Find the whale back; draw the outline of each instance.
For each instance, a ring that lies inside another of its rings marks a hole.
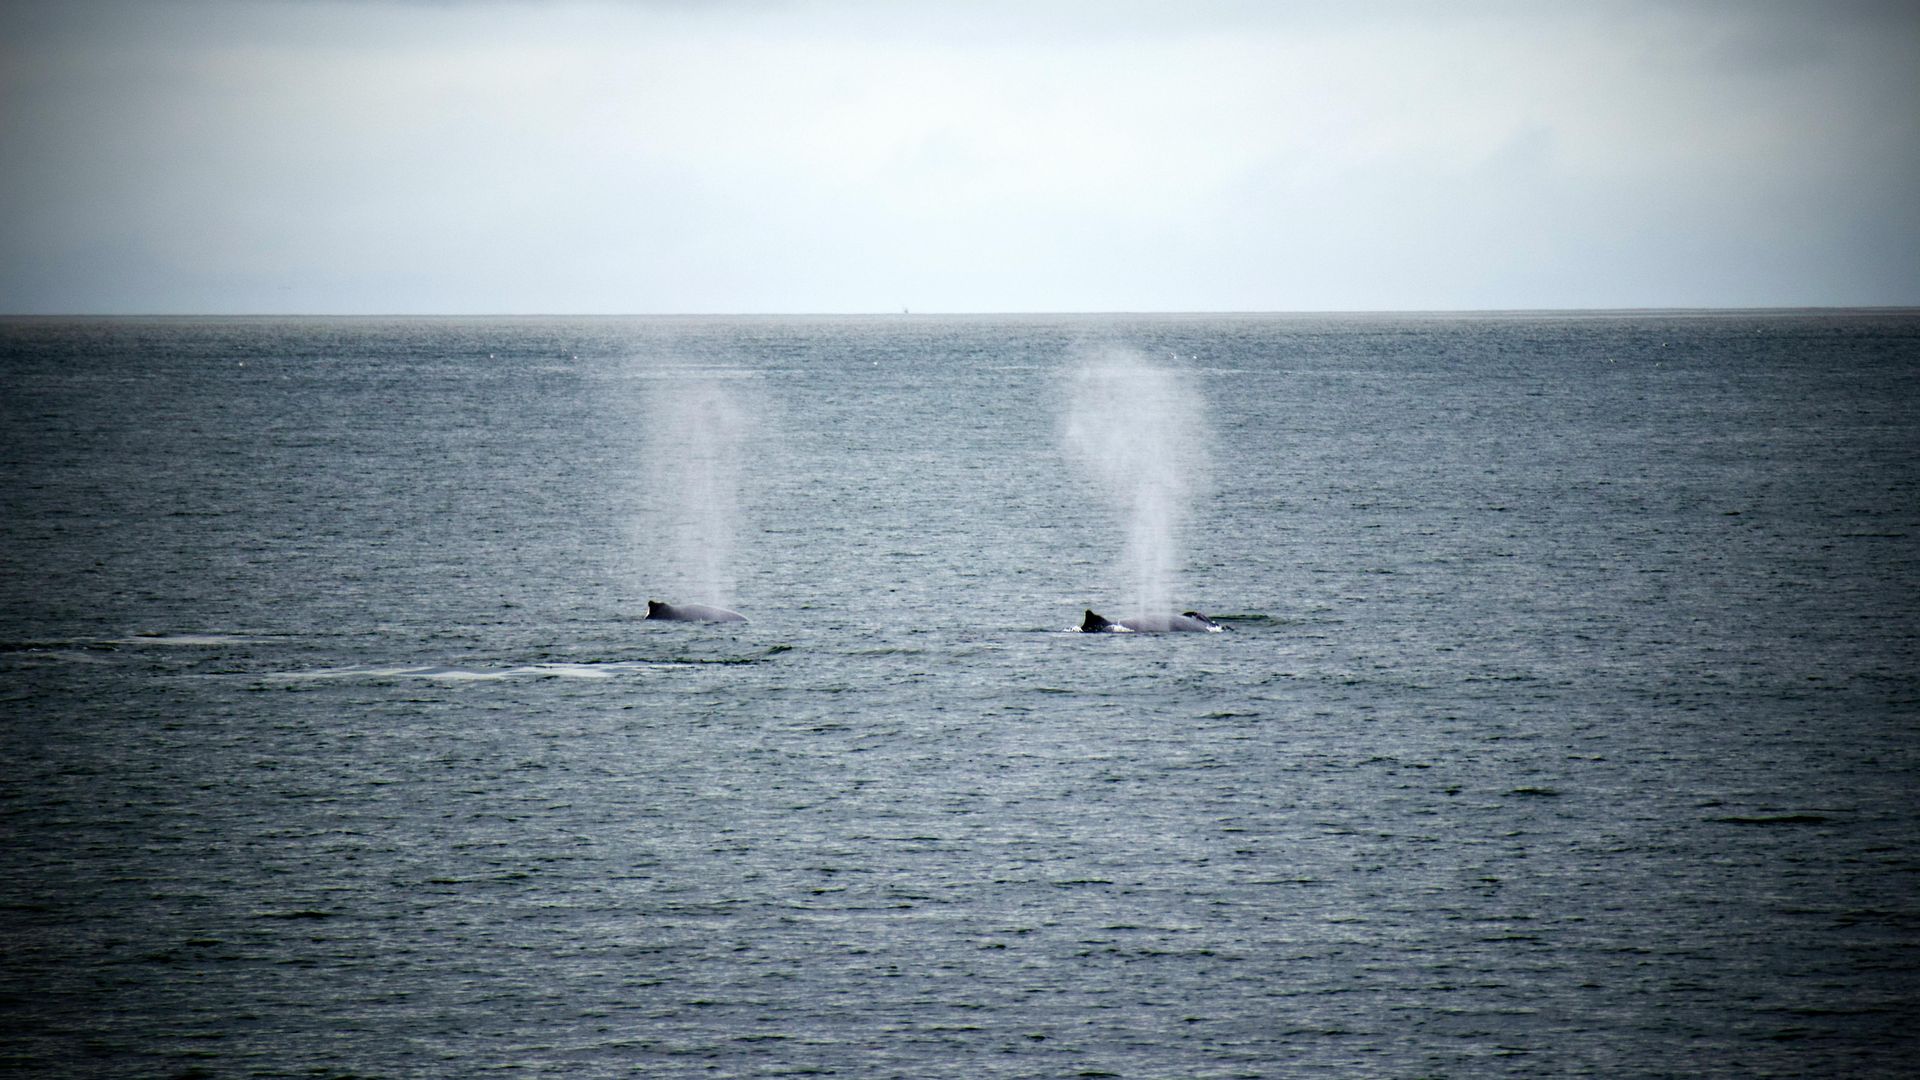
[[[738,613],[726,609],[698,604],[675,605],[650,599],[645,618],[651,620],[697,622],[747,622],[746,618]]]
[[[1189,611],[1178,614],[1133,616],[1119,620],[1109,620],[1087,609],[1084,620],[1079,629],[1083,632],[1124,632],[1128,631],[1150,633],[1183,632],[1219,632],[1225,628],[1198,611]]]
[[[1096,632],[1106,632],[1112,630],[1113,624],[1108,620],[1089,609],[1085,613],[1083,622],[1080,627],[1081,632],[1091,633]]]

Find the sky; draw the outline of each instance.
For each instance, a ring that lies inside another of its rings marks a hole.
[[[1850,2],[1231,2],[628,0],[0,0],[0,313],[417,314],[1439,310],[1920,305],[1920,4]]]

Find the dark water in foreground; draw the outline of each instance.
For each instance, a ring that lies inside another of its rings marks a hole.
[[[1903,1075],[1920,1052],[1920,619],[1920,315],[1711,313],[1624,316],[461,320],[8,321],[0,324],[0,1068],[41,1075],[682,1076]],[[1065,373],[1086,348],[1117,344],[1179,373],[1204,402],[1209,481],[1193,489],[1176,599],[1232,626],[1220,635],[1063,635],[1085,607],[1125,615],[1124,521],[1062,450]],[[680,385],[722,386],[739,419],[727,599],[755,620],[742,628],[635,622],[647,596],[687,600],[693,556],[658,523],[708,471],[663,482],[660,404]]]

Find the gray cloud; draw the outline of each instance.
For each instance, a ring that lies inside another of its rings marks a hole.
[[[934,5],[296,2],[11,5],[0,23],[0,311],[707,311],[1343,309],[1920,303],[1920,214],[1911,195],[1920,161],[1920,19],[1904,6],[1603,4],[1574,11],[1527,5],[1200,5]]]

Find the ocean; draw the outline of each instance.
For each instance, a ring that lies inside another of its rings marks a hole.
[[[1904,1076],[1920,1047],[1920,312],[1696,312],[1384,315],[0,319],[0,1070],[47,1076],[683,1077]],[[1077,634],[1083,615],[1196,610],[1222,633]],[[735,608],[746,624],[644,621],[648,599]]]

